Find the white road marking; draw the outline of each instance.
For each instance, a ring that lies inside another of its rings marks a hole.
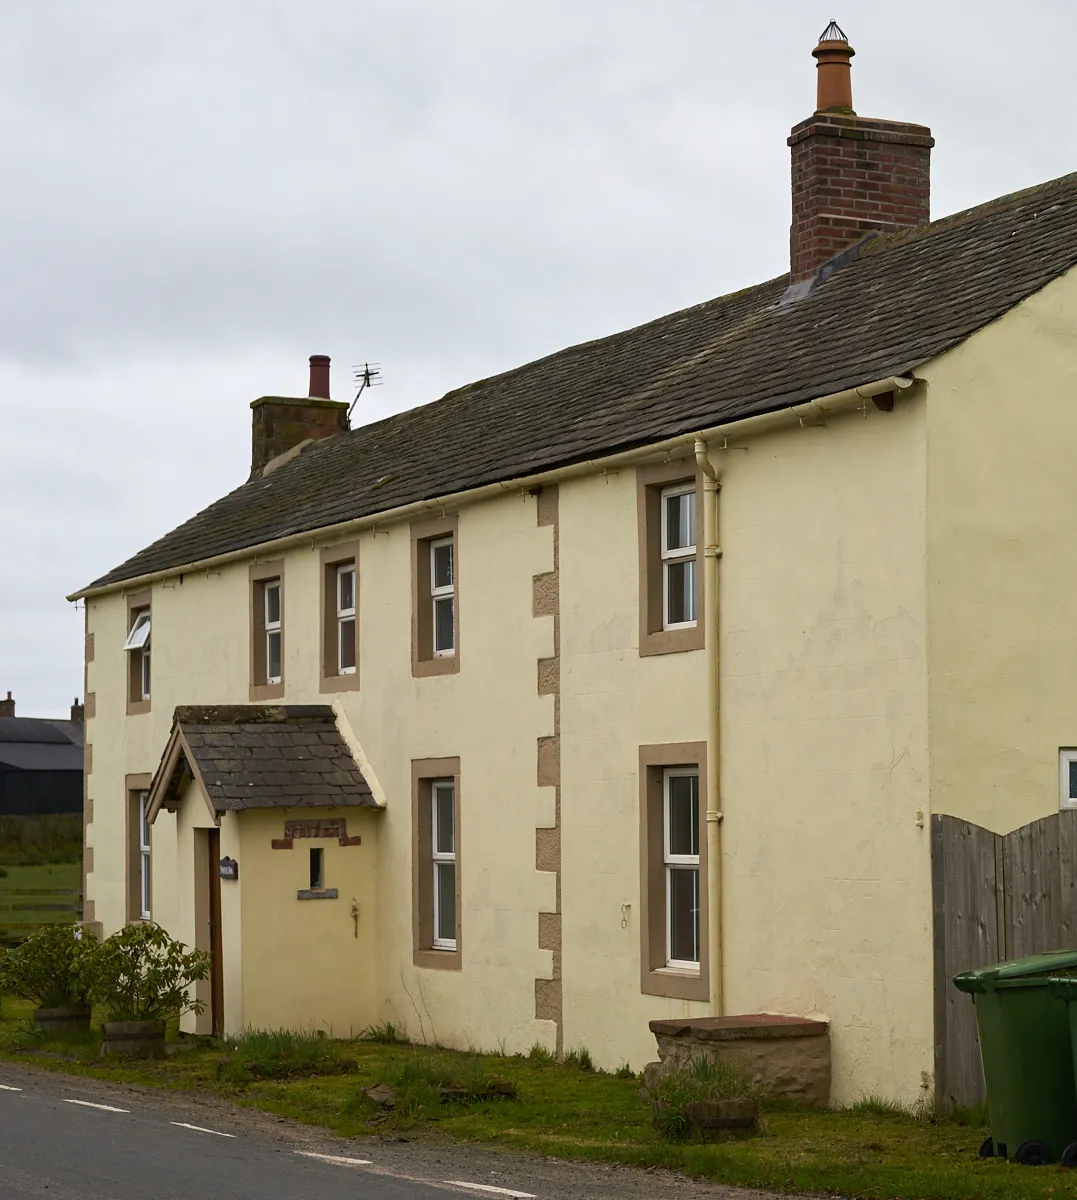
[[[361,1166],[372,1165],[371,1160],[363,1160],[354,1158],[309,1152],[296,1151],[297,1154],[303,1156],[340,1165],[357,1166]]]
[[[450,1186],[472,1189],[476,1191],[514,1198],[518,1200],[536,1200],[535,1195],[530,1193],[490,1185],[461,1181],[443,1181]]]
[[[15,1092],[20,1092],[24,1089],[17,1087],[5,1085],[0,1084],[0,1090]]]
[[[179,1127],[194,1131],[226,1137],[233,1138],[237,1135],[214,1130],[187,1123],[171,1121],[170,1124]]]
[[[130,1110],[126,1110],[121,1108],[74,1099],[69,1099],[65,1098],[62,1102],[88,1107],[99,1110],[117,1113],[129,1113]]]

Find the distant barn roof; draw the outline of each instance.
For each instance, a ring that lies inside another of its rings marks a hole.
[[[439,401],[313,444],[267,477],[252,479],[90,585],[90,590],[413,503],[603,455],[800,403],[891,375],[901,375],[957,344],[1071,268],[1077,261],[1077,175],[1069,175],[919,228],[877,238],[862,246],[857,257],[801,301],[781,306],[787,276],[681,311],[619,334],[582,344],[450,393]]]

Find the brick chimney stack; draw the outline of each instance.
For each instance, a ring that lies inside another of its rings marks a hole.
[[[9,689],[7,693],[6,700],[0,700],[0,718],[8,717],[15,718],[15,702],[12,697],[12,693]]]
[[[83,703],[79,701],[78,697],[75,697],[71,706],[70,713],[70,720],[77,723],[84,724],[85,720],[85,709]]]
[[[252,402],[252,454],[251,479],[261,475],[269,463],[304,443],[347,432],[349,426],[347,416],[349,403],[330,400],[330,357],[323,355],[312,355],[309,360],[310,370],[309,395],[305,398],[264,396]]]
[[[861,117],[852,109],[851,60],[855,52],[837,23],[831,22],[812,53],[817,60],[817,110],[813,116],[793,127],[789,140],[792,163],[791,285],[807,282],[823,264],[871,232],[888,232],[929,222],[931,131],[925,126]]]

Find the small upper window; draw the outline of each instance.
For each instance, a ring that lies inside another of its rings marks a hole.
[[[132,612],[132,623],[123,649],[130,654],[129,689],[129,700],[134,701],[148,701],[150,697],[150,648],[151,618],[149,609],[139,609]]]
[[[1060,808],[1065,809],[1077,809],[1077,749],[1063,749],[1059,751],[1060,765]]]
[[[433,608],[433,654],[437,657],[447,657],[455,654],[454,541],[453,537],[431,541],[430,546],[430,566],[431,596]]]
[[[266,581],[264,588],[264,624],[266,644],[266,682],[270,684],[279,684],[282,679],[281,653],[282,649],[281,610],[281,585],[279,580]]]
[[[696,495],[694,485],[663,489],[661,496],[661,551],[663,579],[663,628],[669,631],[696,625],[696,531],[695,527]]]
[[[343,675],[354,674],[356,669],[356,573],[354,563],[337,568],[337,603],[336,614],[337,626],[338,674]]]

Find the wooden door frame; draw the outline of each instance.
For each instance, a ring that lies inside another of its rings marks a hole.
[[[220,832],[218,828],[209,828],[206,839],[208,862],[209,908],[211,966],[210,976],[211,990],[210,1012],[211,1018],[211,1032],[216,1036],[224,1035],[223,945],[221,910],[220,845]]]

